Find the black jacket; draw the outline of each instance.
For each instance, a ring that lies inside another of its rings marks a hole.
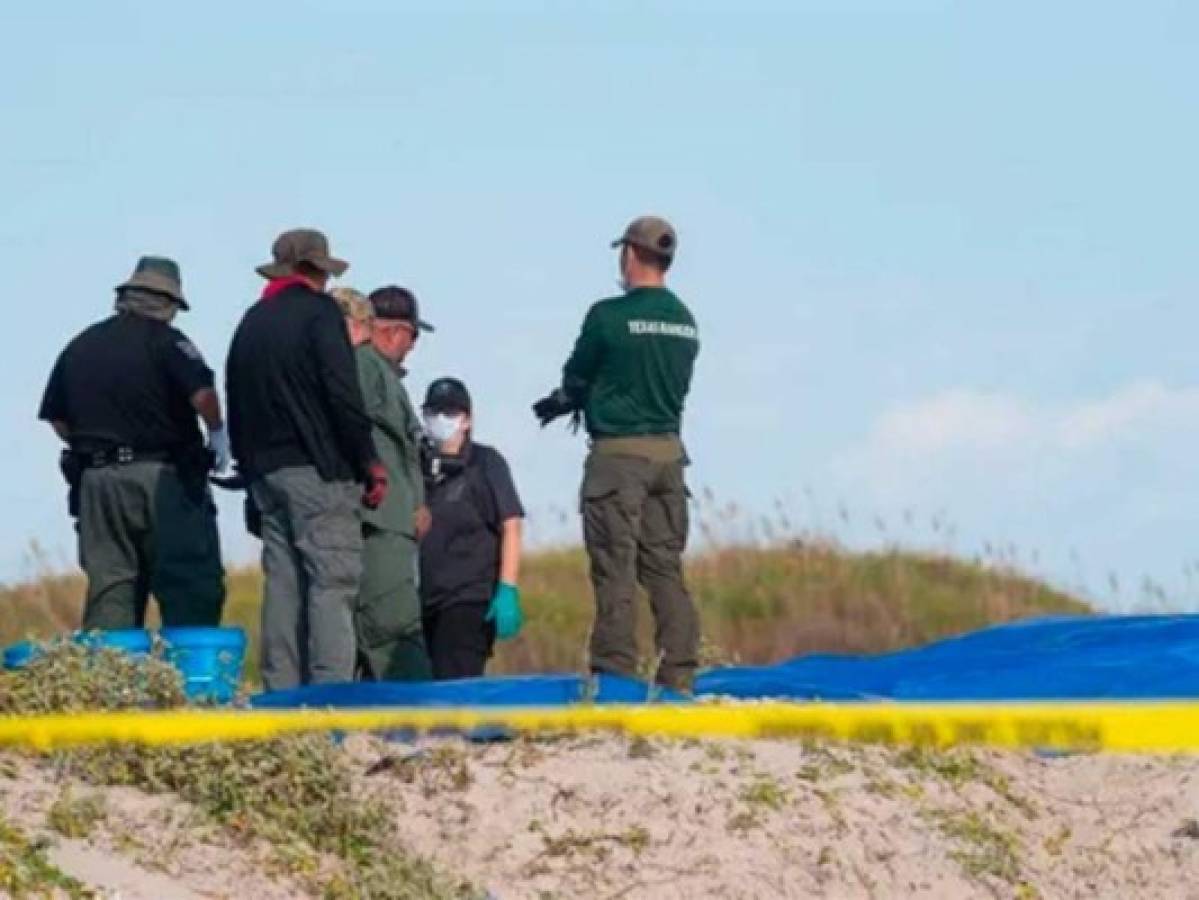
[[[226,387],[232,450],[241,470],[253,478],[289,466],[314,466],[325,481],[365,480],[368,466],[376,457],[369,418],[365,412],[354,359],[341,312],[332,297],[297,284],[258,302],[245,314],[233,338],[226,369]]]

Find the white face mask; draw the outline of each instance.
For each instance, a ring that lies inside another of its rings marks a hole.
[[[439,413],[435,414],[426,414],[424,418],[424,425],[426,433],[430,439],[439,444],[443,444],[453,438],[461,429],[464,423],[464,417]]]

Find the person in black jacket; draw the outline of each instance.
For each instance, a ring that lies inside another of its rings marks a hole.
[[[284,232],[272,245],[273,261],[256,269],[269,282],[260,300],[245,315],[232,341],[226,371],[232,451],[261,515],[265,584],[262,617],[261,673],[267,690],[279,690],[303,684],[352,680],[356,653],[352,612],[361,576],[362,541],[359,504],[377,508],[388,490],[386,471],[378,459],[360,389],[354,357],[336,301],[324,292],[330,276],[342,275],[349,264],[330,255],[327,238],[316,230],[300,229]]]

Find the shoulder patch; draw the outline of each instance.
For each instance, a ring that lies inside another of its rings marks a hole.
[[[189,339],[183,338],[176,341],[175,347],[186,357],[196,362],[204,362],[203,355],[195,345]]]

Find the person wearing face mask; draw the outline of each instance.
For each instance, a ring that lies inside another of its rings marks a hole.
[[[496,638],[512,639],[524,624],[518,587],[523,509],[507,463],[499,452],[472,439],[472,401],[466,386],[455,378],[441,378],[430,384],[422,409],[429,448],[426,464],[426,494],[432,518],[431,528],[420,548],[420,584],[425,634],[435,678],[440,680],[482,676]]]
[[[692,689],[700,638],[698,612],[684,584],[682,558],[688,535],[688,510],[684,471],[687,461],[680,435],[684,409],[700,344],[696,320],[682,301],[666,286],[665,276],[675,257],[678,241],[673,227],[665,219],[649,216],[634,220],[611,246],[618,248],[622,295],[594,303],[587,315],[559,387],[532,407],[543,427],[561,415],[583,413],[591,443],[581,490],[581,510],[596,608],[590,651],[591,671],[632,677],[636,670],[636,588],[639,581],[649,595],[661,663],[655,677],[660,684],[686,693]]]
[[[404,365],[420,334],[434,329],[421,319],[416,298],[406,289],[391,285],[372,292],[369,299],[350,289],[334,294],[345,314],[348,334],[353,345],[365,407],[372,424],[373,439],[388,476],[389,492],[382,505],[363,509],[363,576],[354,612],[359,678],[366,680],[407,681],[428,680],[432,675],[424,641],[420,600],[417,585],[417,547],[429,524],[421,465],[422,427],[404,384]]]

